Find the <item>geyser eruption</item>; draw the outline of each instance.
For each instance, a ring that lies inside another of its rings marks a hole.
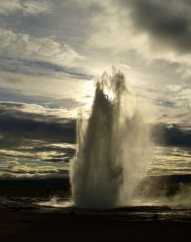
[[[74,202],[76,206],[86,208],[110,208],[118,206],[122,206],[131,205],[134,197],[135,188],[143,177],[145,173],[146,161],[148,160],[149,148],[149,129],[145,124],[142,116],[138,110],[136,105],[135,98],[127,88],[123,73],[118,72],[111,75],[104,74],[97,83],[94,101],[89,119],[85,122],[81,117],[78,122],[78,151],[75,159],[72,164],[71,175],[72,193]]]

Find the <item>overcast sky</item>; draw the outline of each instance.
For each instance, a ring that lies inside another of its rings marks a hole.
[[[169,117],[181,117],[182,121],[190,120],[191,92],[191,4],[190,0],[171,0],[167,1],[155,0],[40,0],[0,0],[0,88],[18,89],[26,95],[36,94],[45,96],[71,98],[79,102],[86,99],[90,93],[93,78],[113,65],[124,71],[127,78],[138,94],[152,104],[154,110],[160,110],[161,115],[169,115]]]

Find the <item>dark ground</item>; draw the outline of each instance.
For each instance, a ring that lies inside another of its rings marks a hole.
[[[72,208],[73,207],[55,209],[53,208],[40,208],[37,206],[32,206],[29,198],[38,200],[39,196],[47,199],[54,195],[64,197],[69,193],[69,181],[67,177],[62,178],[36,179],[1,179],[0,194],[1,197],[5,196],[10,200],[15,197],[20,197],[24,196],[28,197],[29,201],[23,201],[28,206],[24,206],[13,203],[7,203],[5,199],[4,205],[0,205],[0,242],[25,242],[50,241],[59,242],[82,241],[86,242],[110,241],[114,241],[118,242],[123,241],[151,241],[153,242],[158,241],[162,242],[169,241],[190,241],[191,233],[191,221],[190,210],[185,210],[184,214],[189,215],[188,219],[180,220],[167,219],[163,220],[159,219],[158,215],[161,211],[160,208],[149,207],[141,208],[143,212],[152,210],[151,212],[152,216],[148,219],[139,219],[132,213],[131,208],[123,208],[113,211],[101,211],[103,212]],[[165,190],[166,184],[177,184],[181,183],[183,178],[175,176],[176,177],[162,177],[162,183],[156,182],[157,184],[161,184],[161,191]],[[190,176],[188,176],[184,182],[185,183],[190,183]],[[169,208],[163,208],[162,213],[169,212]],[[141,212],[139,207],[137,211]],[[136,208],[133,208],[135,213]]]
[[[0,208],[1,219],[0,220],[0,241],[5,242],[9,241],[12,242],[19,241],[23,242],[38,241],[83,241],[117,241],[115,242],[124,241],[185,241],[187,238],[190,239],[191,223],[187,222],[153,221],[146,221],[142,222],[132,221],[128,221],[127,217],[122,215],[120,216],[104,214],[96,214],[83,210],[81,211],[70,208],[61,210],[55,209],[50,210],[46,209],[31,208],[25,209],[20,209],[11,207],[13,208]]]

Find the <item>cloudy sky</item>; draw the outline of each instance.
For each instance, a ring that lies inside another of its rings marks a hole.
[[[155,0],[45,0],[0,0],[0,85],[1,101],[20,102],[31,103],[31,96],[39,106],[43,103],[42,99],[50,103],[52,99],[62,100],[62,105],[69,110],[77,108],[89,100],[93,94],[94,79],[113,65],[120,69],[124,72],[129,83],[135,90],[138,96],[150,104],[149,108],[153,114],[158,119],[174,122],[190,122],[191,92],[191,10],[191,0],[171,0],[167,1]]]

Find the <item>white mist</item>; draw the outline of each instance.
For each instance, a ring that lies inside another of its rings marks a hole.
[[[136,187],[145,174],[150,148],[149,130],[137,108],[135,96],[131,94],[126,86],[124,75],[119,72],[109,76],[105,73],[97,83],[94,101],[90,117],[86,123],[80,118],[78,122],[78,150],[76,158],[72,163],[71,174],[72,195],[74,203],[77,207],[90,208],[111,208],[121,206],[132,205]]]

